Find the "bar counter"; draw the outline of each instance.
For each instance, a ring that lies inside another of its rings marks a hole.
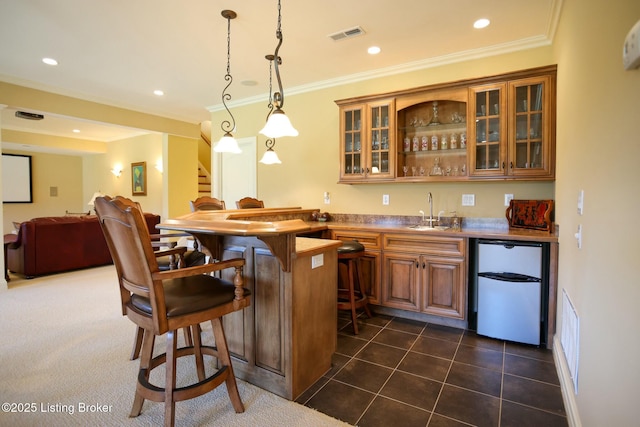
[[[296,237],[296,234],[309,230],[309,226],[300,218],[267,220],[268,215],[309,214],[301,209],[247,209],[254,212],[229,211],[197,212],[160,223],[158,229],[188,232],[198,239],[203,250],[215,259],[243,258],[247,261],[243,273],[246,287],[251,291],[251,305],[242,311],[225,316],[223,320],[229,348],[232,353],[234,370],[237,377],[290,400],[295,399],[324,375],[331,367],[332,356],[336,349],[337,311],[337,248],[341,245],[341,241]],[[250,215],[251,220],[233,218]]]

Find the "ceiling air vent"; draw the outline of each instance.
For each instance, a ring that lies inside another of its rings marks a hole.
[[[341,40],[347,38],[349,38],[365,34],[364,30],[360,27],[359,26],[340,31],[333,34],[330,34],[329,37],[335,41]]]
[[[16,117],[29,120],[40,120],[44,119],[44,115],[35,113],[31,113],[22,111],[16,111],[15,114]]]

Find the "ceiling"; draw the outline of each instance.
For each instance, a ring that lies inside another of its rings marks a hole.
[[[187,0],[108,0],[0,0],[0,81],[194,123],[210,120],[210,111],[220,108],[227,57],[227,20],[220,15],[223,9],[233,9],[238,15],[231,23],[231,106],[269,98],[269,64],[264,55],[274,53],[276,45],[277,0]],[[283,63],[280,68],[285,95],[321,87],[543,45],[551,42],[562,0],[395,0],[338,0],[304,1],[282,0],[282,31],[284,38],[280,53]],[[14,114],[19,105],[11,105],[2,111],[2,128],[93,140],[106,141],[124,138],[141,131],[79,121],[42,112],[46,120],[32,121],[16,118]],[[365,34],[334,41],[329,35],[360,26]],[[481,30],[471,27],[477,18],[490,18],[491,26]],[[43,57],[53,57],[60,63],[54,67],[41,63]],[[378,45],[382,53],[369,56],[367,47]],[[158,88],[166,94],[160,98],[152,93]]]

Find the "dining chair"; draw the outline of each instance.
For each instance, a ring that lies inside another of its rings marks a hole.
[[[235,202],[238,209],[257,208],[263,208],[264,204],[262,200],[259,200],[255,198],[249,197],[245,197]]]
[[[191,211],[193,212],[201,210],[224,210],[226,209],[224,201],[213,197],[202,196],[190,202]]]
[[[111,198],[107,196],[95,199],[95,209],[116,268],[120,292],[122,313],[135,324],[144,329],[144,333],[135,396],[130,416],[137,417],[141,413],[145,399],[164,403],[164,426],[173,426],[175,422],[175,403],[200,396],[225,383],[231,403],[237,413],[243,412],[244,408],[237,386],[222,324],[222,316],[250,306],[250,293],[243,285],[243,275],[244,259],[238,258],[197,266],[165,271],[159,269],[140,205],[124,197]],[[177,359],[192,355],[198,380],[194,384],[176,386]],[[200,323],[211,322],[216,347],[203,345],[201,338]],[[190,327],[194,344],[177,348],[177,330]],[[154,356],[155,337],[166,335],[166,352]],[[164,384],[156,384],[150,379],[152,369],[164,366]],[[233,282],[207,274],[232,268]],[[204,355],[213,361],[205,366]]]

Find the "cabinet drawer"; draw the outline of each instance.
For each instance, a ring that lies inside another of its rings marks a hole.
[[[383,247],[385,251],[388,250],[445,256],[464,256],[466,252],[466,239],[462,237],[458,237],[413,235],[409,234],[384,234],[383,239]]]
[[[342,230],[332,230],[334,240],[351,241],[355,240],[364,245],[367,250],[377,250],[381,249],[381,234],[372,232],[365,232]]]

